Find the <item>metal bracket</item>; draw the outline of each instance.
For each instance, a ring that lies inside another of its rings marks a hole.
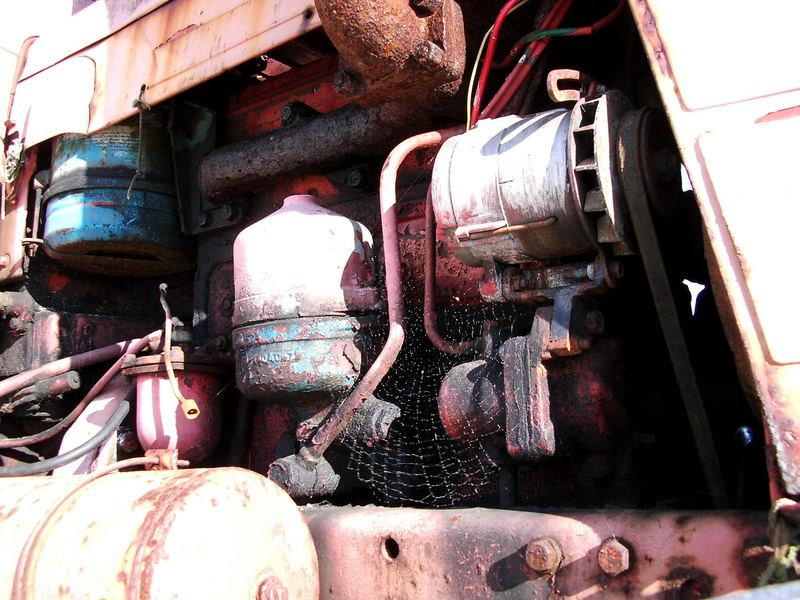
[[[501,348],[500,353],[503,365],[504,392],[506,413],[506,444],[509,455],[515,460],[530,461],[553,455],[555,451],[554,427],[550,417],[550,403],[547,370],[541,361],[548,355],[547,348],[550,340],[553,309],[547,307],[536,310],[530,336],[510,338]]]

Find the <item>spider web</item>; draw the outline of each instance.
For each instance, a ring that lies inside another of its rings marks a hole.
[[[376,392],[376,397],[399,406],[402,415],[394,421],[383,443],[368,445],[360,440],[345,438],[342,443],[351,450],[348,468],[371,489],[377,502],[389,505],[451,506],[476,502],[491,492],[495,474],[500,467],[487,442],[500,428],[472,441],[455,441],[448,436],[441,423],[438,412],[438,391],[444,376],[454,365],[480,358],[472,355],[452,356],[436,350],[428,340],[422,327],[422,307],[408,306],[406,340],[397,361]],[[465,340],[480,336],[485,320],[496,321],[514,329],[519,325],[530,324],[530,312],[511,305],[483,305],[479,307],[441,310],[439,322],[442,334],[449,339]]]

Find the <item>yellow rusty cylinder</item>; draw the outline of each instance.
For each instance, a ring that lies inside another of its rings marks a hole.
[[[49,598],[92,599],[257,599],[276,598],[298,600],[318,598],[318,566],[313,540],[295,504],[279,487],[256,473],[236,468],[114,473],[92,481],[70,494],[87,477],[81,476],[8,478],[0,480],[0,598],[31,599]],[[17,578],[17,595],[12,593]]]

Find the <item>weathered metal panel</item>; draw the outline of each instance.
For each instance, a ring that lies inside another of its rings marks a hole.
[[[135,113],[132,102],[139,97],[142,85],[147,87],[142,99],[151,104],[157,104],[319,26],[319,21],[312,2],[304,0],[265,2],[258,0],[223,0],[210,3],[203,0],[172,0],[101,41],[72,55],[64,61],[26,77],[19,82],[11,116],[29,147],[65,132],[90,133],[121,121]],[[72,70],[61,68],[62,64],[78,62],[94,66],[94,77],[75,82]],[[65,106],[65,97],[80,99]],[[70,94],[60,94],[57,90],[69,90]]]
[[[623,511],[554,514],[477,508],[467,509],[430,510],[369,507],[308,507],[302,510],[318,550],[320,573],[320,598],[370,599],[553,598],[577,599],[600,598],[701,598],[753,586],[771,552],[764,544],[766,513],[637,512]],[[557,543],[563,557],[554,572],[537,572],[525,558],[531,543],[547,536]]]

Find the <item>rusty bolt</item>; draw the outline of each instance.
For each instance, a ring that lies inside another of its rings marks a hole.
[[[443,62],[445,57],[444,52],[440,47],[433,42],[428,40],[417,45],[413,53],[413,57],[420,66],[427,69],[437,69]]]
[[[551,537],[542,537],[532,541],[527,545],[525,553],[525,560],[528,567],[538,573],[555,573],[557,570],[563,558],[563,553],[557,541]]]
[[[259,586],[257,600],[288,600],[288,590],[280,581],[276,576],[268,576]]]
[[[618,576],[630,569],[631,559],[631,553],[629,548],[617,538],[608,538],[601,544],[598,556],[598,564],[603,573],[612,577]]]
[[[588,332],[594,335],[602,334],[604,330],[604,318],[603,313],[597,310],[589,310],[585,316],[585,325]]]
[[[424,17],[432,15],[442,8],[443,0],[410,0],[410,5],[419,16]]]

